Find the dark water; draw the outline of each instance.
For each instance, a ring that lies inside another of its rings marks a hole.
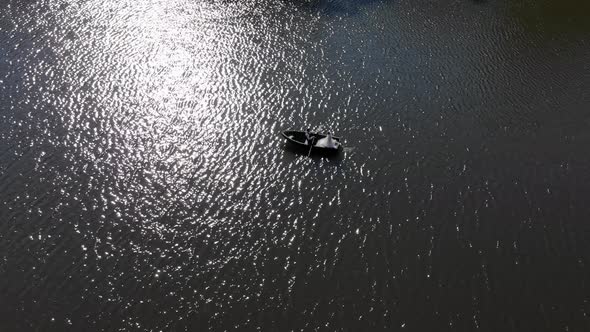
[[[590,40],[589,5],[584,1],[471,0],[326,1],[116,0],[30,1],[7,0],[0,5],[0,331],[156,331],[247,330],[536,331],[590,331]],[[277,135],[281,129],[308,127],[331,129],[345,139],[346,151],[340,159],[309,158],[289,152]]]

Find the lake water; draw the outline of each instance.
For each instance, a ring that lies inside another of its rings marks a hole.
[[[0,329],[4,331],[116,331],[287,330],[494,331],[590,331],[590,57],[590,6],[584,1],[480,0],[349,0],[273,1],[171,0],[123,1],[111,0],[10,0],[0,3]],[[293,154],[278,135],[282,129],[307,127],[333,131],[345,141],[343,155],[330,159]]]

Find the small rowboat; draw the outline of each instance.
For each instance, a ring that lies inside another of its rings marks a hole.
[[[314,146],[310,146],[309,143],[306,143],[306,136],[304,131],[287,130],[282,132],[282,136],[286,139],[288,144],[295,149],[308,154],[312,153],[317,154],[321,154],[328,155],[335,154],[342,150],[342,146],[340,143],[340,137],[331,136],[338,144],[338,148],[320,147],[316,146],[315,147],[315,143],[321,139],[326,137],[325,134],[310,132],[314,145]]]

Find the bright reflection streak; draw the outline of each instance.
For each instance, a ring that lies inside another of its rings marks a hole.
[[[273,143],[278,119],[272,108],[290,107],[288,94],[297,91],[307,94],[310,88],[303,85],[305,74],[301,65],[306,54],[299,52],[298,42],[274,32],[282,29],[282,22],[264,20],[265,13],[256,5],[235,4],[227,6],[212,2],[183,2],[151,1],[140,3],[112,1],[90,1],[70,9],[66,30],[72,29],[76,38],[56,37],[68,47],[56,48],[63,71],[63,84],[71,87],[69,110],[64,112],[64,126],[73,133],[71,146],[75,147],[78,156],[93,163],[96,171],[115,180],[114,185],[103,190],[103,201],[121,205],[122,210],[134,206],[137,221],[155,220],[171,207],[161,197],[168,199],[185,195],[178,203],[186,207],[215,199],[222,209],[207,207],[209,214],[201,223],[217,223],[218,219],[251,208],[251,204],[267,202],[263,178],[270,179],[280,176],[269,161],[278,156],[255,153]],[[160,223],[145,223],[145,228],[158,233],[173,231]],[[309,104],[296,95],[293,100]],[[291,16],[290,27],[298,25]],[[83,31],[76,30],[78,26],[84,27]]]

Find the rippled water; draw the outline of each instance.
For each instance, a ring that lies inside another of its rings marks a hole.
[[[588,5],[573,1],[413,1],[345,0],[283,1],[139,0],[10,1],[0,4],[0,325],[3,331],[118,330],[156,331],[260,329],[276,331],[296,330],[525,331],[590,331],[590,225],[589,90],[590,86]],[[332,130],[344,138],[346,149],[339,159],[308,158],[288,151],[277,134],[283,129],[307,127]]]

